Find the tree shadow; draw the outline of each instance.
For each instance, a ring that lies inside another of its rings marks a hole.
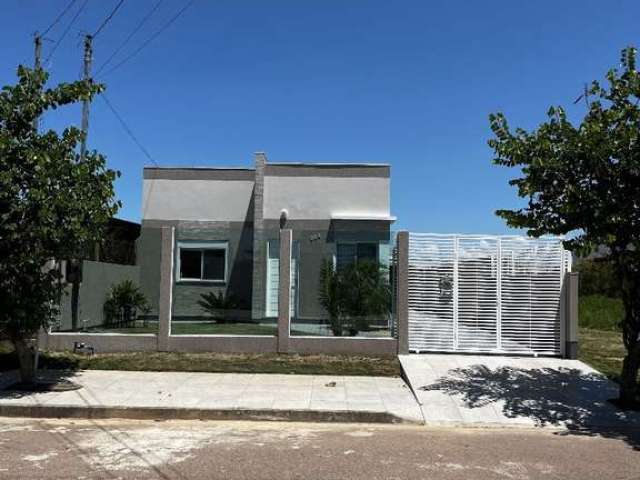
[[[636,450],[640,450],[640,413],[620,410],[607,400],[617,397],[617,386],[602,375],[573,368],[534,368],[528,369],[505,366],[493,369],[485,365],[473,365],[468,367],[453,369],[433,383],[418,388],[424,391],[441,391],[451,396],[460,396],[466,408],[477,408],[492,404],[496,409],[501,408],[504,415],[509,418],[527,418],[533,420],[537,426],[553,426],[567,428],[561,434],[597,435],[623,440]]]
[[[0,400],[5,399],[17,399],[37,395],[49,394],[53,395],[61,392],[75,390],[82,387],[72,381],[77,372],[74,370],[53,370],[39,369],[36,376],[36,382],[40,384],[40,388],[32,389],[23,389],[19,382],[19,375],[17,371],[10,371],[0,372]]]

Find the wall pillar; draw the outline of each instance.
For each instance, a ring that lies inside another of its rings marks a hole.
[[[267,251],[264,224],[264,212],[263,208],[264,202],[264,178],[267,160],[266,155],[261,152],[255,152],[255,177],[253,193],[253,252],[252,295],[252,304],[251,315],[252,319],[260,321],[265,317],[266,294],[266,261]]]
[[[578,292],[579,282],[579,274],[576,272],[570,272],[566,274],[565,281],[565,351],[564,349],[565,358],[574,359],[578,359],[578,328],[579,310],[578,303],[579,296]]]
[[[406,231],[400,231],[397,235],[397,253],[396,286],[396,314],[398,342],[398,354],[405,354],[409,353],[408,322],[409,313],[408,292],[409,268],[409,233]]]
[[[291,273],[292,234],[291,229],[282,229],[280,233],[279,272],[278,311],[278,353],[285,353],[289,351],[290,320]]]
[[[174,239],[175,231],[174,227],[164,226],[161,230],[161,254],[159,304],[158,307],[159,319],[158,334],[158,351],[169,351],[169,337],[171,329],[172,305],[173,283],[174,273],[173,269],[174,263],[174,251],[175,241]]]

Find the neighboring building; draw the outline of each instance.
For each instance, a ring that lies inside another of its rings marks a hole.
[[[326,317],[318,301],[320,267],[325,259],[332,258],[338,267],[361,258],[388,259],[391,239],[390,224],[395,220],[390,214],[390,169],[388,165],[342,164],[267,163],[265,155],[259,152],[255,157],[255,168],[144,168],[142,227],[138,245],[138,261],[141,271],[141,288],[150,300],[153,308],[151,315],[156,317],[159,295],[161,226],[175,226],[175,247],[173,303],[173,320],[178,321],[207,317],[198,303],[201,294],[212,291],[235,297],[239,302],[240,316],[259,321],[277,316],[279,229],[285,227],[293,230],[293,283],[292,308],[295,319],[312,321]]]

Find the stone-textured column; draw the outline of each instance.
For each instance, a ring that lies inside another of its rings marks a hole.
[[[566,274],[565,283],[566,293],[565,304],[565,357],[569,359],[577,359],[578,355],[578,321],[579,317],[578,304],[579,273],[575,272],[570,272]]]
[[[396,317],[398,329],[397,331],[398,339],[398,354],[407,354],[409,350],[408,325],[409,308],[408,299],[409,251],[409,233],[406,231],[400,231],[397,235],[397,251],[396,296]]]
[[[263,201],[264,195],[264,178],[266,165],[267,161],[266,156],[263,152],[255,152],[255,178],[253,194],[253,249],[252,294],[252,308],[251,317],[255,320],[262,320],[265,314],[266,294],[266,260],[267,251],[264,224],[264,205]]]
[[[158,312],[159,316],[158,339],[158,351],[168,351],[169,347],[169,337],[171,329],[172,305],[172,301],[174,274],[174,248],[175,244],[174,235],[175,230],[174,227],[164,226],[161,230],[160,290]]]
[[[278,311],[278,352],[283,353],[288,352],[289,345],[290,325],[290,307],[291,285],[291,264],[292,242],[292,231],[289,229],[280,230],[279,274]]]

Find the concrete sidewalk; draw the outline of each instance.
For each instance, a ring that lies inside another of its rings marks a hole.
[[[347,422],[422,423],[422,413],[410,389],[401,378],[377,377],[253,374],[197,373],[187,372],[143,372],[87,370],[60,375],[84,387],[78,390],[62,392],[23,393],[1,389],[17,380],[15,372],[0,374],[0,416],[66,417],[89,418],[194,419],[271,419],[309,421],[343,421]]]
[[[404,373],[420,404],[426,425],[460,426],[471,427],[483,426],[548,427],[588,430],[603,428],[640,428],[640,412],[623,412],[606,400],[618,397],[617,385],[592,368],[580,361],[555,358],[511,357],[441,354],[399,355]]]

